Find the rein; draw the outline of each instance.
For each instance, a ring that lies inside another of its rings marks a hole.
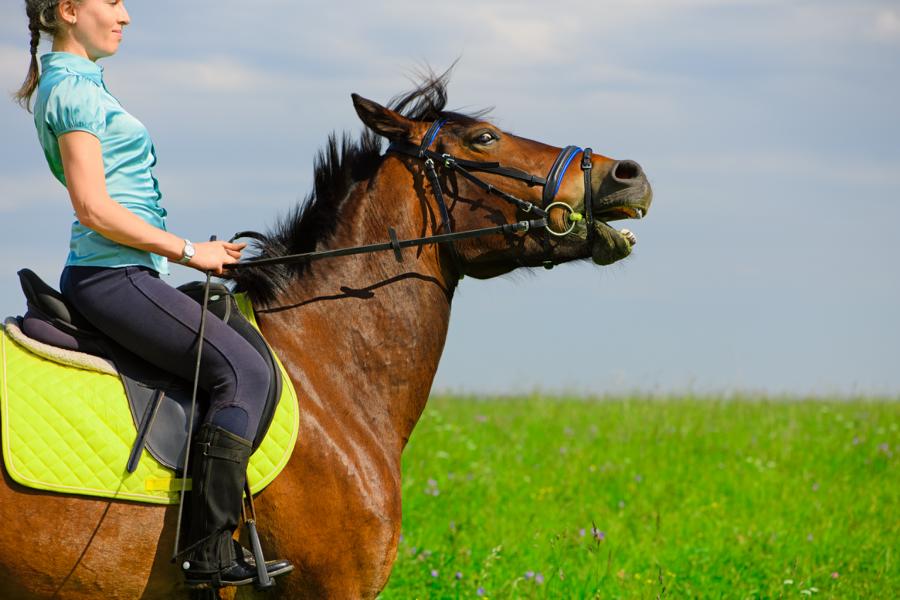
[[[236,263],[223,265],[224,270],[292,263],[304,263],[327,258],[392,250],[398,263],[403,261],[400,249],[435,244],[444,244],[449,248],[453,264],[460,279],[465,273],[465,268],[453,242],[497,234],[527,233],[532,230],[545,229],[549,235],[544,238],[545,258],[542,265],[549,270],[556,264],[550,259],[551,248],[550,237],[564,237],[572,233],[578,221],[586,220],[588,244],[594,239],[592,206],[591,173],[591,149],[568,145],[560,151],[553,163],[547,176],[541,177],[514,168],[504,167],[498,162],[472,161],[429,150],[447,119],[441,118],[431,124],[419,145],[392,142],[386,151],[422,160],[441,214],[443,233],[417,238],[399,240],[393,227],[388,228],[389,242],[273,257],[252,258]],[[435,165],[440,163],[446,170],[457,173],[482,189],[514,205],[523,213],[538,217],[497,226],[453,232],[450,215]],[[581,168],[584,174],[584,215],[575,211],[570,204],[554,200],[568,168],[578,152],[582,153]],[[499,189],[475,175],[475,171],[492,174],[525,182],[529,187],[543,186],[543,208]],[[557,231],[552,228],[549,221],[550,209],[558,207],[567,211],[570,224],[565,230]],[[251,238],[264,241],[266,236],[252,231],[242,231],[232,236],[231,241],[241,238]]]

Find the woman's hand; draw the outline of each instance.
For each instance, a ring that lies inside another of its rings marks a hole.
[[[242,250],[247,246],[246,242],[234,243],[221,241],[194,243],[195,255],[187,264],[187,265],[203,272],[210,271],[217,275],[222,275],[224,271],[223,265],[236,263],[240,259]]]

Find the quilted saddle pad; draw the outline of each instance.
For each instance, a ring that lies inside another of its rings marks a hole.
[[[119,376],[52,361],[30,351],[8,336],[5,327],[0,333],[0,414],[3,456],[7,471],[13,480],[25,486],[43,490],[161,504],[178,504],[182,480],[170,469],[160,464],[145,449],[135,472],[128,474],[125,467],[137,433]],[[296,394],[290,379],[279,360],[284,383],[281,397],[267,435],[250,459],[248,477],[253,493],[260,491],[281,472],[291,456],[299,429],[299,413]],[[249,301],[241,295],[235,295],[241,311],[258,329]]]

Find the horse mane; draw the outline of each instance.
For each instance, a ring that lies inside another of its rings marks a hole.
[[[258,257],[278,257],[314,251],[319,243],[333,235],[338,221],[337,217],[350,191],[357,182],[372,177],[383,161],[381,137],[365,128],[356,140],[345,132],[339,137],[334,133],[330,134],[324,148],[319,150],[314,160],[314,186],[303,201],[290,208],[261,238],[251,243],[251,249]],[[442,117],[464,122],[482,118],[489,110],[468,114],[445,111],[451,67],[439,76],[429,69],[418,75],[419,82],[413,90],[394,97],[386,104],[389,108],[409,119],[420,121],[432,121]],[[235,284],[235,291],[247,293],[252,301],[265,303],[274,300],[278,293],[287,289],[292,280],[308,269],[308,263],[291,263],[233,270],[228,275]]]

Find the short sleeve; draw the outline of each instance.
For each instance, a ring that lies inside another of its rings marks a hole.
[[[105,129],[106,124],[105,111],[102,101],[102,89],[92,81],[84,77],[73,75],[64,78],[55,85],[49,93],[44,117],[52,133],[57,137],[65,133],[78,130],[88,132],[99,138]]]

